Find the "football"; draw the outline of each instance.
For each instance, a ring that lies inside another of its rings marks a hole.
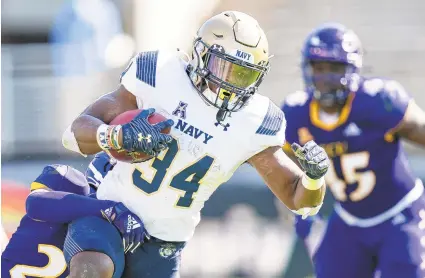
[[[151,158],[150,156],[144,153],[138,152],[129,152],[123,149],[121,150],[111,150],[113,149],[107,151],[110,156],[120,161],[132,163],[133,162],[142,162],[147,160]],[[142,109],[137,109],[128,111],[127,111],[119,115],[110,122],[110,125],[120,125],[128,123],[142,111]],[[148,119],[148,123],[154,124],[158,123],[167,119],[167,118],[162,115],[158,113],[153,113]],[[169,134],[172,128],[168,127],[168,128],[162,130],[161,132],[165,134]]]

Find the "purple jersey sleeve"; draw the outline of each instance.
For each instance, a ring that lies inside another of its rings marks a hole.
[[[71,193],[60,191],[36,191],[29,195],[26,201],[26,208],[27,214],[31,219],[54,223],[68,223],[79,218],[90,216],[95,216],[102,218],[102,213],[101,211],[112,207],[116,204],[114,201],[104,200],[100,200],[86,196],[83,196]]]
[[[372,80],[365,81],[364,86],[364,92],[371,96],[370,102],[368,108],[371,114],[371,119],[377,126],[381,130],[386,134],[386,138],[391,135],[391,131],[400,123],[404,116],[411,98],[401,85],[397,82],[392,80],[386,80],[386,81],[378,79]]]
[[[282,111],[284,112],[285,117],[287,121],[286,134],[286,142],[284,148],[285,152],[286,151],[290,150],[290,145],[295,142],[299,144],[298,131],[299,126],[298,128],[297,124],[298,122],[299,121],[295,120],[297,116],[297,110],[299,110],[299,107],[290,105],[286,102],[285,102],[282,107]]]
[[[290,144],[291,144],[298,141],[297,134],[297,128],[294,123],[296,122],[292,119],[288,119],[288,117],[291,118],[293,117],[291,109],[293,109],[284,104],[282,108],[283,113],[284,111],[285,116],[287,119],[286,137],[286,141]]]
[[[112,206],[116,203],[112,201],[97,200],[86,196],[89,194],[89,187],[83,174],[68,165],[56,165],[49,165],[44,168],[42,172],[30,186],[33,190],[26,200],[26,208],[27,214],[30,218],[53,223],[67,223],[80,217],[91,216],[95,216],[102,217],[101,210]]]
[[[66,165],[57,164],[53,164],[45,167],[42,172],[31,184],[31,190],[33,191],[39,189],[49,189],[55,191],[61,191],[83,195],[88,195],[90,191],[84,175],[79,171],[71,167]]]

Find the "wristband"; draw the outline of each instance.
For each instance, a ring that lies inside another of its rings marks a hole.
[[[118,137],[119,139],[119,133],[121,129],[121,125],[115,125],[111,126],[109,125],[103,124],[98,127],[97,132],[97,142],[100,147],[104,150],[114,149],[117,150],[121,149],[121,147],[118,142],[119,142]]]
[[[324,177],[322,177],[319,179],[313,179],[309,178],[305,173],[304,176],[302,178],[302,184],[306,189],[311,190],[317,190],[321,188],[325,183]]]
[[[110,139],[111,137],[111,145],[112,145],[114,149],[119,150],[121,149],[121,146],[119,144],[119,134],[121,130],[122,126],[121,125],[117,125],[112,128],[111,133],[112,133]]]
[[[105,124],[103,124],[98,127],[96,137],[98,145],[104,150],[109,150],[110,148],[109,143],[108,145],[108,140],[107,138],[109,125]]]

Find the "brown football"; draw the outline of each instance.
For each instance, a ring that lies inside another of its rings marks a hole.
[[[109,155],[120,161],[132,163],[130,162],[140,162],[145,161],[151,158],[148,154],[143,153],[139,152],[129,152],[123,149],[118,151],[110,149],[112,150],[108,150]],[[141,112],[142,112],[142,109],[138,109],[134,110],[130,110],[123,113],[119,115],[110,122],[111,125],[120,125],[125,124],[129,122]],[[163,121],[168,119],[162,115],[158,113],[153,113],[148,119],[148,123],[155,124]],[[170,127],[162,130],[161,133],[168,134],[170,133],[171,129]]]

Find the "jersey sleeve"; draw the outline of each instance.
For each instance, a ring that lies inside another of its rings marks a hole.
[[[297,92],[290,94],[286,97],[282,106],[282,110],[284,113],[287,120],[286,133],[286,142],[284,146],[284,151],[292,151],[290,147],[292,143],[296,143],[300,144],[299,139],[298,133],[301,114],[304,109],[307,103],[309,97],[308,94],[302,91],[297,91]]]
[[[182,67],[182,63],[176,52],[164,50],[160,51],[155,51],[141,52],[131,59],[127,67],[121,75],[120,82],[129,92],[136,96],[138,107],[141,108],[144,102],[151,104],[161,100],[166,96],[158,94],[169,91],[161,89],[166,86],[176,78],[176,74]]]
[[[390,141],[394,140],[393,135],[394,130],[403,119],[408,106],[412,98],[405,90],[401,84],[392,80],[387,81],[383,81],[381,89],[377,91],[373,90],[373,86],[366,84],[365,89],[365,93],[371,95],[369,110],[372,114],[372,119],[377,126],[384,134],[386,140]],[[368,81],[371,82],[380,82],[378,81]],[[368,86],[372,88],[368,88]]]
[[[269,99],[268,107],[265,113],[262,113],[261,117],[258,122],[259,123],[255,129],[255,133],[251,139],[251,150],[253,155],[260,152],[265,149],[269,147],[278,146],[283,146],[285,142],[286,119],[282,110],[271,101]]]
[[[55,191],[63,191],[77,194],[82,195],[89,195],[89,187],[87,183],[83,174],[77,170],[69,166],[56,164],[57,165],[49,165],[44,168],[42,172],[31,184],[31,191],[39,189],[47,189]]]
[[[137,97],[143,99],[150,98],[150,95],[157,84],[157,77],[160,65],[158,63],[159,51],[149,51],[147,52],[141,52],[131,59],[126,69],[122,73],[120,78],[120,82],[126,89]]]
[[[282,107],[282,111],[283,111],[287,120],[286,129],[286,141],[284,146],[283,146],[285,151],[289,151],[291,150],[290,145],[293,143],[298,143],[297,128],[295,124],[297,121],[293,114],[295,108],[287,103],[285,102]]]

